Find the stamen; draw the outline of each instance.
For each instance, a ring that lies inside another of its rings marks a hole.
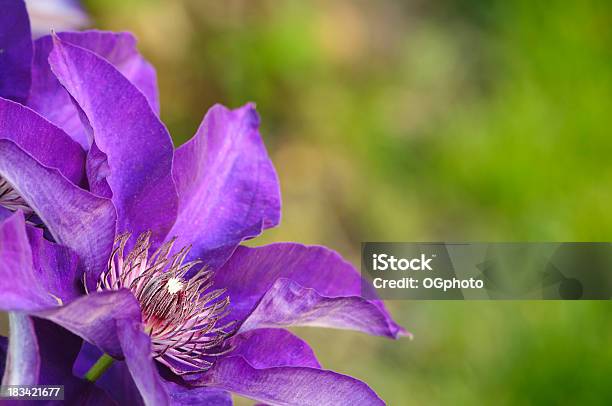
[[[124,257],[125,248],[131,234],[125,233],[118,236],[106,270],[100,275],[96,291],[113,290],[124,288],[130,289],[140,303],[145,330],[151,336],[153,357],[178,374],[201,372],[211,367],[214,357],[232,350],[225,339],[235,332],[235,321],[219,325],[217,324],[228,315],[230,301],[224,289],[209,290],[213,286],[212,273],[202,266],[193,277],[185,280],[185,275],[194,267],[200,265],[200,260],[183,263],[191,247],[184,247],[175,254],[170,256],[175,240],[168,241],[149,256],[151,231],[139,235],[135,247]]]
[[[0,206],[4,207],[11,211],[16,211],[20,209],[22,210],[26,218],[27,218],[33,214],[33,211],[28,204],[15,190],[9,182],[4,179],[5,178],[0,177]]]

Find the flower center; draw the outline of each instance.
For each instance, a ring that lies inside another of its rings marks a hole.
[[[0,206],[14,212],[20,209],[23,211],[26,218],[31,215],[33,211],[26,202],[4,178],[0,177]]]
[[[225,339],[234,333],[234,321],[223,324],[219,321],[227,316],[230,300],[223,289],[212,289],[212,273],[204,267],[200,267],[193,277],[185,279],[187,272],[201,263],[198,261],[184,262],[190,247],[184,247],[175,254],[170,255],[175,239],[166,243],[149,256],[151,232],[145,232],[139,236],[135,245],[125,257],[126,245],[132,234],[125,233],[118,236],[106,270],[100,275],[96,290],[101,291],[128,288],[139,301],[145,330],[151,337],[154,358],[170,368],[174,373],[181,374],[204,371],[212,366],[214,358],[231,350]]]
[[[170,279],[169,279],[167,284],[166,287],[168,291],[170,294],[174,294],[182,290],[184,285],[183,286],[183,282],[180,279],[176,278],[172,278]]]

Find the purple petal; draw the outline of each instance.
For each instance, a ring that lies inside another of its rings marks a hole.
[[[108,198],[112,198],[112,192],[108,183],[107,179],[111,172],[108,164],[107,155],[100,151],[95,142],[93,142],[89,151],[87,159],[87,165],[86,169],[88,177],[88,182],[90,187],[90,191],[99,196]]]
[[[67,178],[78,185],[84,177],[85,171],[85,154],[82,148],[65,133],[44,118],[28,108],[14,102],[0,98],[0,139],[7,139],[12,141],[42,164],[48,167],[57,169]]]
[[[127,367],[125,362],[116,360],[111,366],[96,382],[97,386],[107,391],[111,397],[125,404],[136,406],[144,404],[138,389],[135,384]],[[104,354],[101,350],[91,344],[84,342],[78,357],[74,364],[73,371],[74,375],[79,376],[84,376],[91,367]]]
[[[41,309],[57,305],[57,301],[53,297],[51,293],[41,281],[53,278],[54,274],[42,275],[35,270],[32,257],[32,252],[26,230],[24,217],[20,211],[0,223],[0,309],[7,311],[15,310],[26,311]]]
[[[73,185],[55,169],[46,168],[12,142],[7,140],[0,140],[0,175],[8,181],[38,215],[57,242],[70,248],[77,254],[83,267],[93,280],[105,267],[114,242],[116,218],[116,212],[110,200],[98,197]]]
[[[140,322],[141,315],[139,305],[132,293],[126,290],[93,293],[79,298],[64,306],[51,309],[34,312],[34,315],[47,319],[56,323],[100,348],[111,356],[119,358],[123,356],[123,348],[120,342],[118,323],[122,320],[129,320],[135,322]]]
[[[119,405],[119,403],[115,402],[105,391],[97,387],[93,384],[87,381],[73,377],[70,382],[74,387],[65,397],[65,404],[76,405],[99,406],[106,406]]]
[[[2,379],[2,385],[33,385],[37,384],[40,366],[40,360],[38,344],[34,329],[34,324],[31,318],[24,314],[9,312],[9,342],[8,351],[4,375]]]
[[[239,109],[230,110],[220,105],[214,106],[206,115],[195,136],[176,151],[173,172],[179,195],[179,215],[170,235],[179,237],[179,246],[193,244],[191,255],[201,259],[212,268],[220,266],[242,240],[256,236],[264,229],[277,225],[280,220],[280,194],[277,176],[259,134],[259,118],[252,103]]]
[[[8,337],[0,336],[0,375],[4,375],[4,370],[7,356],[8,352]]]
[[[317,368],[321,368],[312,350],[307,343],[287,330],[279,329],[258,329],[239,334],[232,340],[232,344],[236,348],[230,353],[230,357],[239,355],[243,357],[255,368],[264,368],[282,366],[299,366]]]
[[[6,363],[8,358],[8,347],[9,349],[8,341],[8,337],[0,336],[0,376],[4,376],[6,367]],[[0,380],[0,384],[2,382],[1,378]]]
[[[108,323],[99,313],[105,311],[103,302],[99,300],[93,304],[93,310],[83,305],[84,299],[75,300],[76,304],[43,311],[38,309],[57,306],[58,295],[52,295],[54,285],[63,277],[63,261],[57,262],[58,268],[53,268],[54,262],[61,258],[62,252],[54,251],[56,245],[42,240],[41,230],[30,230],[27,234],[23,215],[18,212],[0,224],[0,287],[2,308],[16,308],[47,317],[81,333],[84,337],[104,343],[109,340],[101,336],[113,333],[113,324]],[[78,353],[81,339],[46,321],[38,320],[36,324],[36,333],[31,318],[24,314],[11,312],[9,317],[10,321],[10,340],[8,361],[3,384],[64,384],[66,388],[66,399],[97,399],[103,395],[89,385],[75,378],[71,374],[72,364]],[[119,302],[109,310],[121,314],[118,309],[125,314],[129,309],[129,304]],[[40,255],[32,264],[32,254],[29,246]],[[46,270],[46,274],[36,274],[39,269]],[[140,317],[140,312],[136,304],[136,317]],[[37,341],[36,334],[44,339]],[[28,244],[28,234],[32,236]],[[59,272],[54,274],[49,271]],[[57,350],[60,345],[62,350]]]
[[[22,103],[26,101],[29,93],[31,80],[32,45],[29,19],[24,2],[20,0],[0,0],[0,43],[0,97],[7,98]]]
[[[170,404],[170,400],[163,381],[158,372],[152,357],[151,342],[149,336],[145,334],[140,323],[129,320],[119,320],[117,323],[117,329],[122,349],[125,357],[125,361],[134,381],[140,392],[145,404],[150,405],[163,405]]]
[[[92,383],[75,377],[72,373],[72,366],[78,354],[82,341],[79,337],[48,321],[39,319],[34,320],[36,334],[38,339],[41,366],[37,385],[52,385],[63,384],[65,391],[64,395],[66,404],[108,405],[114,403],[103,390],[95,387]]]
[[[38,341],[41,360],[41,366],[38,384],[56,384],[61,383],[72,377],[72,364],[77,357],[82,340],[77,336],[58,326],[48,321],[34,318],[36,335],[41,339]]]
[[[5,208],[0,206],[0,221],[4,221],[6,219],[10,217],[14,214],[14,212]]]
[[[330,371],[304,367],[280,367],[257,369],[250,365],[244,358],[237,356],[224,358],[217,361],[211,370],[207,371],[195,384],[221,388],[258,401],[272,404],[291,405],[346,405],[361,406],[384,405],[383,401],[364,383],[356,379]]]
[[[173,405],[183,405],[187,406],[196,405],[219,406],[230,406],[233,404],[230,392],[214,388],[202,387],[190,388],[170,382],[164,382],[165,386]]]
[[[101,390],[97,388],[89,382],[76,378],[71,372],[72,366],[80,348],[81,339],[62,328],[48,321],[32,318],[22,314],[9,313],[10,333],[7,365],[2,385],[63,385],[65,402],[69,404],[98,404],[102,405],[113,404],[112,400]]]
[[[62,41],[56,38],[54,48],[49,57],[49,61],[55,74],[86,115],[94,134],[96,144],[100,151],[106,154],[110,173],[107,180],[113,194],[113,200],[118,212],[118,231],[130,231],[136,235],[151,229],[159,242],[163,239],[175,220],[178,200],[172,175],[173,146],[169,134],[152,110],[142,93],[109,63],[91,52]]]
[[[58,33],[59,38],[76,46],[90,50],[113,65],[139,90],[143,93],[154,112],[159,115],[159,105],[156,74],[154,69],[138,52],[135,38],[129,33],[118,33],[98,31],[86,31],[84,32],[74,32]],[[53,47],[52,37],[48,35],[34,41],[34,57],[32,69],[32,85],[30,98],[28,104],[34,109],[62,128],[88,150],[90,144],[90,140],[79,118],[77,110],[72,103],[69,95],[61,85],[51,70],[48,59]]]
[[[68,303],[81,295],[83,286],[80,274],[77,270],[78,258],[72,251],[65,247],[51,242],[44,238],[43,231],[39,228],[28,225],[26,227],[30,246],[32,251],[33,268],[38,280],[46,291],[53,294],[55,300],[60,300],[63,304]]]
[[[381,302],[376,300],[367,300],[361,297],[361,279],[359,274],[350,263],[346,262],[335,252],[323,247],[302,245],[291,243],[279,243],[257,248],[239,247],[228,261],[215,275],[215,285],[226,288],[232,301],[232,313],[229,317],[244,321],[241,331],[265,327],[280,327],[294,325],[329,327],[358,330],[369,334],[386,336],[394,338],[406,332],[393,321]]]
[[[241,326],[240,331],[247,331],[255,328],[301,326],[324,327],[344,329],[360,331],[368,334],[395,338],[405,334],[402,328],[393,322],[389,315],[376,304],[357,296],[343,297],[325,297],[312,288],[306,288],[288,279],[279,279],[263,297]]]

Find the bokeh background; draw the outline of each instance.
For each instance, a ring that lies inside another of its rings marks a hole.
[[[352,0],[317,1],[205,0],[84,0],[93,27],[134,32],[142,52],[157,67],[163,117],[178,145],[192,136],[206,110],[216,102],[235,107],[254,100],[262,117],[262,134],[280,176],[284,202],[283,224],[254,243],[288,240],[331,246],[358,265],[360,241],[611,241],[612,163],[612,3],[606,1]],[[391,341],[343,331],[300,329],[296,332],[310,341],[323,366],[364,379],[391,405],[484,404],[612,404],[612,309],[607,302],[396,302],[387,303],[396,318],[414,334],[414,340]]]

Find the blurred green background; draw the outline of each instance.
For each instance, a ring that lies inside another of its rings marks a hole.
[[[313,1],[91,0],[84,2],[96,28],[133,31],[138,37],[141,51],[157,67],[164,121],[179,144],[191,137],[208,107],[218,102],[234,107],[255,100],[263,119],[262,134],[280,176],[284,201],[283,223],[255,243],[288,240],[329,245],[358,265],[360,241],[611,241],[612,222],[608,207],[612,199],[612,3],[605,1],[388,1]],[[388,303],[395,317],[415,335],[414,340],[391,341],[343,331],[299,329],[298,334],[310,340],[323,366],[364,379],[391,405],[484,404],[612,404],[612,319],[608,302],[399,302]]]

